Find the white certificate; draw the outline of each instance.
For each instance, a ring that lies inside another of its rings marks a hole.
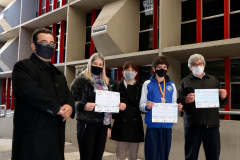
[[[95,102],[97,105],[95,107],[95,112],[106,112],[115,113],[119,113],[120,96],[120,93],[118,92],[105,91],[101,90],[96,90],[96,97]]]
[[[195,89],[195,102],[196,108],[215,108],[220,106],[219,101],[219,93],[218,89]]]
[[[154,106],[152,108],[152,122],[156,122],[173,123],[177,123],[178,117],[178,107],[176,103],[154,103]]]

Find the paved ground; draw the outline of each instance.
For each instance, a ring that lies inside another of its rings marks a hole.
[[[0,160],[10,160],[11,158],[11,151],[12,139],[1,139],[0,137]],[[79,156],[78,148],[73,146],[71,143],[66,142],[65,145],[65,160],[78,160],[80,159]],[[115,160],[116,158],[114,153],[105,152],[104,151],[103,160]]]
[[[12,139],[1,139],[0,137],[0,160],[10,160],[11,158],[11,149]],[[65,159],[68,160],[79,160],[79,155],[78,148],[73,146],[71,143],[67,143],[66,141],[65,146]],[[104,152],[103,160],[115,160],[115,154],[106,152]]]

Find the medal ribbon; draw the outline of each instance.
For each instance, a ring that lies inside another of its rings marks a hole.
[[[165,97],[165,77],[163,81],[164,85],[164,90],[163,88],[164,91],[162,91],[159,81],[158,80],[158,85],[161,93],[161,97],[164,98]]]

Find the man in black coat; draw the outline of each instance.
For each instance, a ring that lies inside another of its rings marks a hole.
[[[211,108],[196,108],[195,103],[195,89],[218,89],[219,95],[219,102],[222,106],[226,105],[228,101],[227,94],[226,90],[222,88],[219,81],[215,77],[204,72],[206,64],[205,60],[203,56],[199,54],[195,54],[191,55],[188,61],[188,66],[192,73],[181,81],[179,88],[177,102],[183,104],[184,116],[185,141],[185,160],[197,160],[200,147],[202,142],[205,152],[206,160],[218,160],[220,153],[220,137],[219,128],[220,124],[219,119],[219,107]]]
[[[63,73],[56,68],[50,61],[51,57],[53,56],[55,45],[53,36],[50,30],[46,29],[38,29],[33,33],[31,46],[34,52],[29,59],[22,60],[16,63],[12,72],[13,92],[15,99],[14,124],[12,150],[12,160],[64,160],[65,125],[65,120],[70,117],[74,119],[75,112],[74,108],[75,104],[71,93],[67,85],[66,79]]]

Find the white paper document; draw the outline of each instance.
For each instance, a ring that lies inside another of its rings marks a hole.
[[[101,90],[96,90],[96,97],[95,102],[97,105],[95,107],[95,112],[106,112],[115,113],[119,113],[120,96],[120,93],[118,92],[105,91]]]
[[[196,108],[215,108],[220,106],[219,101],[219,93],[218,89],[195,89],[195,102]]]
[[[154,106],[152,108],[152,122],[156,122],[173,123],[177,123],[178,119],[178,108],[177,103],[154,103]]]

